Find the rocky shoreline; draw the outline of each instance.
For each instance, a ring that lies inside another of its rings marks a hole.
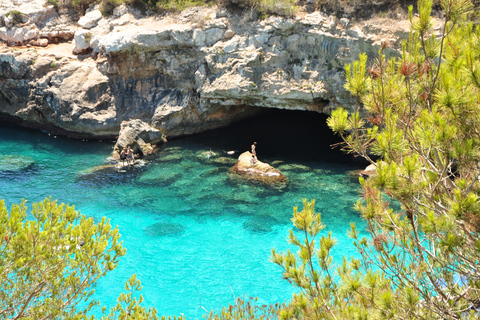
[[[351,107],[354,101],[344,88],[344,64],[354,61],[361,51],[375,57],[382,42],[389,41],[392,55],[408,32],[408,21],[399,19],[393,25],[390,19],[357,22],[347,17],[339,18],[321,11],[303,12],[294,17],[271,17],[261,20],[216,7],[190,8],[176,15],[145,16],[131,8],[120,6],[108,17],[102,16],[96,4],[90,7],[84,16],[72,21],[41,0],[6,0],[0,8],[0,38],[4,44],[0,46],[0,117],[23,125],[44,129],[77,138],[113,138],[118,137],[122,121],[140,120],[169,137],[175,137],[192,134],[228,125],[232,122],[255,114],[264,108],[272,108],[328,113],[336,107]],[[13,23],[8,12],[13,8],[24,10],[22,23]]]

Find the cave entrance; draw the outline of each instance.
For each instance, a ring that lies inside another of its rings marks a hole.
[[[301,111],[267,108],[263,108],[260,112],[252,117],[233,123],[227,127],[210,131],[187,138],[200,142],[208,148],[210,147],[215,150],[236,150],[241,153],[249,150],[252,143],[257,142],[257,154],[261,161],[272,161],[279,158],[286,159],[296,162],[309,161],[344,162],[353,162],[353,158],[342,151],[337,147],[332,149],[332,145],[341,142],[341,138],[333,134],[326,124],[328,115],[310,111]]]

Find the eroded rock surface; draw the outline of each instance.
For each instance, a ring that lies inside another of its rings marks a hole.
[[[344,64],[354,61],[360,52],[375,56],[383,40],[392,43],[391,54],[399,47],[399,39],[406,36],[408,21],[398,21],[395,26],[369,22],[358,23],[346,18],[339,19],[317,11],[292,18],[276,17],[258,20],[216,8],[189,8],[179,15],[139,18],[139,14],[124,6],[117,7],[111,17],[100,17],[94,5],[75,25],[68,24],[64,17],[46,7],[41,8],[38,14],[25,11],[28,21],[21,25],[9,26],[0,18],[0,38],[5,42],[11,41],[2,34],[18,33],[12,28],[25,28],[24,41],[48,47],[24,48],[0,47],[0,115],[12,117],[37,127],[55,127],[78,136],[114,137],[118,135],[122,121],[136,118],[171,137],[195,133],[227,125],[233,121],[255,114],[262,108],[277,108],[328,113],[339,105],[350,106],[355,103],[344,88]],[[73,39],[74,43],[51,44],[58,40]],[[17,0],[22,3],[35,4],[40,0]],[[0,17],[14,6],[0,10]],[[34,38],[30,40],[29,30],[33,30]]]
[[[134,153],[143,156],[153,154],[158,145],[162,144],[167,141],[165,136],[161,131],[151,127],[146,123],[137,119],[128,121],[124,121],[121,123],[121,127],[118,139],[114,148],[113,159],[120,159],[119,154],[122,149],[128,146],[132,148]]]

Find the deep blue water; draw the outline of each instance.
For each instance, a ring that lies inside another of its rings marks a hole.
[[[48,196],[73,205],[84,214],[99,220],[105,215],[113,225],[118,225],[128,254],[121,260],[118,268],[101,280],[97,288],[96,298],[108,307],[113,306],[127,279],[135,272],[142,282],[145,305],[156,307],[159,313],[165,315],[184,314],[191,318],[201,318],[207,310],[218,310],[234,301],[235,297],[257,296],[261,303],[281,302],[289,298],[294,290],[282,277],[280,268],[270,262],[271,248],[283,251],[290,247],[286,240],[291,224],[292,206],[302,206],[302,198],[315,199],[317,211],[321,212],[323,221],[339,242],[334,252],[336,261],[340,262],[340,256],[354,254],[354,249],[346,235],[350,223],[355,222],[360,230],[366,226],[352,207],[358,196],[358,182],[348,176],[347,171],[363,168],[362,164],[356,163],[338,150],[331,150],[330,144],[337,142],[326,127],[324,116],[306,112],[272,111],[226,128],[188,137],[172,139],[162,147],[159,153],[142,167],[94,172],[91,168],[107,164],[114,142],[82,141],[53,136],[47,133],[15,127],[0,120],[0,197],[10,206],[24,198],[30,203],[40,201]],[[241,152],[249,150],[252,141],[257,141],[257,154],[260,161],[270,163],[283,172],[290,182],[288,187],[281,191],[260,186],[229,181],[227,172]],[[239,150],[235,156],[226,155],[223,150]],[[218,155],[208,159],[205,152],[210,149]]]

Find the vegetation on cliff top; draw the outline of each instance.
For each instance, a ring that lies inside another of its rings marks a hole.
[[[295,0],[205,0],[100,0],[100,9],[105,16],[112,14],[114,8],[122,4],[125,4],[135,8],[140,9],[144,14],[148,10],[154,13],[171,12],[179,12],[189,7],[218,5],[218,6],[230,9],[241,9],[239,10],[251,9],[257,12],[260,17],[270,15],[292,16],[296,11]],[[59,3],[58,0],[47,0],[52,5],[64,7],[72,7],[80,10],[82,14],[93,4],[99,0],[64,0]]]

